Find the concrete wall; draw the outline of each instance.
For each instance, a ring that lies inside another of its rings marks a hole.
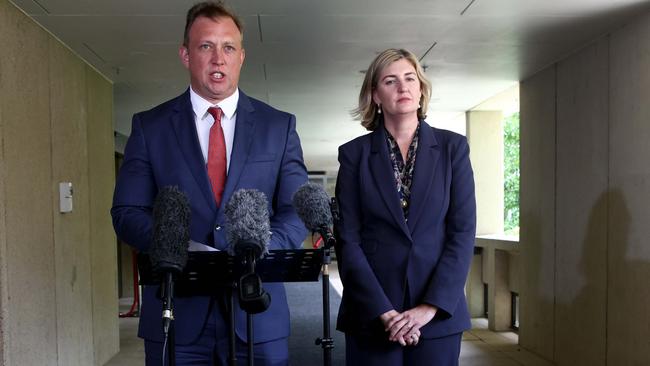
[[[0,42],[3,46],[3,55],[0,59],[0,134],[2,161],[0,179],[0,313],[0,365],[102,365],[119,350],[115,239],[108,214],[114,182],[112,124],[112,85],[64,46],[7,1],[0,0]],[[72,181],[74,189],[73,213],[59,214],[58,182]]]
[[[94,365],[102,365],[119,351],[119,323],[116,315],[118,311],[117,298],[117,259],[116,240],[109,214],[112,203],[112,196],[115,183],[113,124],[113,91],[112,84],[91,68],[85,67],[88,117],[87,124],[88,158],[87,162],[89,189],[89,200],[90,256],[92,295],[93,343]]]
[[[554,66],[523,82],[520,88],[520,245],[522,276],[520,296],[520,344],[532,351],[548,359],[553,359],[554,349],[554,337],[555,255],[555,173],[555,134],[556,130],[555,115],[555,89],[556,71]]]
[[[607,360],[609,365],[650,365],[650,314],[647,309],[650,302],[650,165],[648,159],[650,150],[650,13],[638,21],[611,35],[609,51],[609,147],[609,189],[607,216],[608,220],[607,295]],[[625,364],[616,362],[625,359]]]
[[[608,41],[606,37],[558,64],[557,71],[556,198],[556,262],[555,323],[556,349],[555,360],[562,365],[603,365],[605,358],[606,280],[607,220],[606,196],[608,175]]]
[[[650,299],[650,247],[647,242],[650,235],[650,168],[646,162],[650,149],[650,106],[650,13],[617,30],[524,81],[521,86],[521,300],[520,345],[559,365],[650,365],[650,350],[648,346],[650,317],[646,309]]]

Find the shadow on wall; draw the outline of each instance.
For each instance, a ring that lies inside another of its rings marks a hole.
[[[585,228],[586,232],[582,236],[578,233],[573,237],[584,237],[583,242],[558,241],[556,258],[558,282],[556,292],[555,325],[555,360],[558,365],[584,365],[595,366],[606,365],[607,337],[608,249],[608,217],[610,204],[619,207],[617,215],[627,218],[622,222],[627,223],[629,214],[620,191],[609,191],[600,194],[591,208]],[[620,238],[622,247],[627,241],[627,227],[621,229]],[[569,223],[558,223],[560,230],[580,230],[580,227],[566,227]],[[571,238],[572,234],[563,236]]]
[[[520,317],[519,344],[528,350],[548,360],[553,360],[553,335],[554,313],[553,309],[554,299],[554,272],[555,268],[553,247],[554,243],[553,230],[542,231],[542,218],[536,213],[521,211],[520,252],[522,281],[520,285]],[[550,222],[547,218],[544,222]]]
[[[650,302],[650,264],[643,254],[647,252],[650,223],[646,214],[649,208],[644,205],[646,198],[637,197],[635,202],[630,202],[633,208],[634,218],[630,212],[624,195],[619,189],[609,193],[609,215],[607,283],[607,365],[625,364],[630,365],[650,365],[650,314],[647,309]]]
[[[570,269],[561,268],[562,265],[574,265],[576,278],[566,277],[558,280],[556,287],[554,360],[558,366],[568,365],[575,366],[587,365],[591,366],[628,364],[633,365],[650,364],[650,317],[646,307],[650,300],[650,262],[638,255],[634,255],[633,246],[648,244],[630,242],[631,230],[645,231],[649,223],[634,222],[623,193],[620,189],[613,189],[600,195],[590,211],[583,242],[579,248],[581,255],[575,263],[567,263],[557,254],[556,271],[560,273],[571,273]],[[575,292],[561,295],[562,289],[575,288]],[[564,285],[562,281],[571,281],[573,285]],[[573,244],[557,242],[557,246]],[[562,297],[571,301],[560,301]]]

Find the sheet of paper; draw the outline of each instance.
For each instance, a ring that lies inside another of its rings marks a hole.
[[[188,251],[219,251],[219,250],[213,247],[191,240],[190,240],[189,244]]]

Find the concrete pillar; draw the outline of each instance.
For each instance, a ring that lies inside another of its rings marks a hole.
[[[484,292],[483,288],[484,284],[483,279],[483,275],[482,254],[474,254],[468,277],[466,282],[465,289],[467,302],[471,317],[484,317]]]
[[[477,212],[477,235],[498,234],[503,233],[504,199],[503,185],[504,181],[504,160],[502,111],[471,111],[466,113],[467,136],[470,147],[470,157],[473,167],[476,190]],[[494,249],[490,247],[484,247],[481,255],[476,255],[471,267],[468,282],[468,305],[472,316],[479,317],[484,316],[484,292],[483,285],[488,283],[488,292],[493,294],[492,281],[488,278],[493,278],[494,266],[493,253]],[[494,304],[490,297],[488,301],[488,313],[492,312]]]
[[[511,295],[508,284],[509,265],[508,256],[508,252],[491,247],[484,251],[484,255],[487,259],[487,264],[488,300],[488,329],[495,331],[502,331],[510,329],[511,317]]]
[[[503,136],[502,115],[501,111],[471,111],[466,113],[467,121],[467,135],[470,148],[470,157],[474,173],[476,189],[477,213],[477,235],[503,233],[504,199],[503,185],[504,181],[504,159]]]

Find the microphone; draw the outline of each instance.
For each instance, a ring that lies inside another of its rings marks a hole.
[[[329,264],[331,263],[330,248],[336,245],[336,240],[329,227],[333,224],[333,213],[338,216],[338,210],[336,207],[336,201],[332,198],[330,206],[330,197],[325,191],[323,186],[319,184],[307,183],[299,188],[294,194],[292,198],[292,203],[298,215],[308,229],[313,232],[318,232],[323,240],[324,244],[322,248],[323,255],[322,260],[322,283],[323,305],[323,338],[317,338],[315,343],[323,348],[325,364],[329,364],[331,360],[331,350],[334,346],[334,341],[331,337],[329,323],[330,325],[329,268]]]
[[[166,335],[173,318],[173,279],[181,274],[187,262],[190,236],[189,232],[190,212],[189,203],[186,195],[175,186],[166,186],[160,190],[154,202],[153,209],[153,227],[152,244],[148,252],[154,273],[164,276],[163,299],[163,329]]]
[[[232,256],[241,256],[251,251],[255,259],[260,259],[263,255],[268,254],[268,248],[270,240],[270,222],[267,204],[267,199],[264,193],[254,189],[239,189],[232,196],[225,208],[225,212],[227,223],[227,228],[226,237],[228,244],[228,253]]]
[[[240,277],[238,286],[240,307],[249,314],[261,313],[269,307],[271,300],[270,295],[263,289],[261,279],[255,272],[255,262],[268,252],[270,237],[270,222],[266,197],[264,193],[254,189],[239,189],[232,196],[225,208],[227,227],[226,238],[229,245],[227,249],[230,255],[243,258],[245,266],[244,272]]]
[[[299,188],[293,195],[292,203],[298,215],[308,229],[313,232],[317,232],[324,238],[326,245],[331,245],[335,240],[330,229],[332,222],[332,212],[330,204],[330,198],[321,184],[307,183]]]

